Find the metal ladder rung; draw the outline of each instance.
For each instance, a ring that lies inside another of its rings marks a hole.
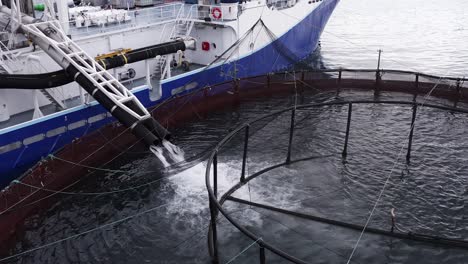
[[[98,76],[104,76],[105,73],[107,73],[105,70],[103,71],[99,71],[92,73],[89,74],[93,77]]]
[[[115,84],[116,80],[106,80],[108,81],[97,82],[102,86],[103,86],[111,84]],[[118,88],[116,87],[115,87],[116,89]]]
[[[82,51],[77,51],[79,52],[75,52],[67,55],[70,57],[75,57],[80,56],[86,54]]]
[[[125,104],[125,103],[133,101],[134,98],[132,97],[125,97],[127,98],[120,99],[119,102],[123,104]]]

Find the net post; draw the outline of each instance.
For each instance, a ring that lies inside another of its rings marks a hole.
[[[291,160],[291,155],[293,136],[294,132],[295,118],[295,114],[296,110],[294,107],[291,112],[290,130],[289,139],[287,156],[286,160],[286,164],[289,164]]]
[[[243,154],[242,167],[241,176],[240,181],[243,182],[245,181],[245,175],[247,158],[248,146],[249,134],[250,126],[248,123],[245,127],[245,131],[244,146]]]
[[[351,122],[352,112],[352,103],[349,103],[348,106],[348,113],[347,124],[345,138],[344,148],[342,153],[342,157],[345,158],[346,158],[347,154],[347,152],[349,136]]]
[[[342,72],[342,68],[339,68],[338,74],[337,85],[336,91],[336,95],[337,97],[340,93],[341,88]]]
[[[342,77],[342,68],[340,68],[339,71],[338,80],[338,84],[341,85]]]
[[[211,237],[212,247],[213,253],[211,261],[214,264],[218,264],[219,262],[218,248],[217,237],[217,232],[216,217],[218,213],[217,210],[215,202],[214,202],[212,197],[209,194],[209,203],[210,217],[211,233]],[[213,182],[214,194],[216,200],[217,198],[217,188],[218,190],[217,181],[217,160],[218,152],[216,151],[213,157]]]
[[[270,88],[271,79],[271,75],[269,72],[267,75],[267,88]]]
[[[266,264],[265,248],[261,245],[260,246],[260,264]]]
[[[417,105],[418,104],[414,103],[412,109],[412,116],[410,132],[408,144],[408,146],[406,158],[407,163],[410,163],[411,153],[412,144],[415,122],[417,111]]]
[[[456,84],[456,90],[457,96],[457,100],[459,100],[461,96],[461,80],[459,79],[457,79]]]
[[[378,51],[378,61],[376,73],[375,94],[379,92],[379,87],[381,79],[382,75],[381,77],[380,63],[381,65],[381,53],[384,51],[380,49]]]
[[[414,94],[413,101],[416,101],[416,98],[419,92],[419,73],[416,73],[415,76],[415,90]]]
[[[210,196],[209,206],[210,208],[210,212],[211,222],[210,220],[211,228],[211,238],[213,253],[211,260],[212,264],[218,264],[219,262],[219,257],[217,236],[217,232],[216,217],[217,213],[216,206]]]
[[[218,197],[218,187],[217,180],[218,176],[217,169],[218,157],[217,159],[218,153],[216,152],[213,158],[213,183],[214,193],[215,197]]]

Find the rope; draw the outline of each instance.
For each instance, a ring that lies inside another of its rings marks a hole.
[[[295,229],[285,224],[279,220],[275,218],[270,215],[268,215],[252,208],[251,207],[252,210],[265,217],[283,226],[289,230],[299,235],[305,239],[313,243],[313,244],[325,249],[344,259],[346,259],[346,256],[334,250],[319,243],[318,243],[311,239],[305,236],[304,236],[303,232],[296,231]]]
[[[196,236],[202,232],[208,230],[206,229],[210,228],[210,224],[209,224],[195,232],[189,236],[186,239],[179,243],[171,249],[176,249],[187,242],[191,240]],[[229,214],[233,215],[242,211],[249,209],[248,207],[236,210],[235,210],[229,213]],[[219,218],[219,217],[215,219],[216,223],[222,222],[221,221],[226,218]],[[205,219],[206,221],[210,221],[210,217]]]
[[[405,148],[405,145],[403,144],[399,151],[397,155],[397,157],[387,176],[383,186],[373,206],[369,216],[366,221],[364,226],[358,238],[348,259],[347,264],[349,264],[354,255],[365,232],[376,209],[376,208],[380,201],[383,195],[387,185],[390,179],[395,168],[399,161],[404,148]],[[442,80],[442,76],[437,83],[434,86],[425,96],[423,100],[420,104],[421,108],[424,105],[425,101],[431,94],[435,89],[441,82]],[[418,113],[416,113],[415,121],[412,125],[410,131],[414,128],[417,119],[416,118]],[[409,132],[406,138],[407,140],[409,137]]]
[[[259,237],[256,241],[252,242],[250,245],[245,248],[239,253],[226,263],[226,264],[230,264],[231,263],[240,256],[246,251],[254,245],[263,238]]]
[[[106,195],[124,192],[135,190],[144,187],[148,186],[166,179],[179,176],[180,175],[170,175],[168,176],[159,178],[159,179],[143,184],[132,187],[112,191],[100,192],[73,192],[59,191],[45,188],[39,187],[25,183],[15,180],[12,182],[14,183],[22,185],[33,188],[39,190],[53,193],[57,194],[78,195]]]
[[[93,232],[101,229],[121,223],[134,218],[151,212],[164,207],[170,204],[171,203],[165,203],[167,204],[160,205],[132,215],[126,217],[106,224],[97,227],[68,237],[54,241],[55,242],[48,243],[38,247],[27,250],[17,254],[0,259],[0,262],[6,261],[33,252],[67,241]]]

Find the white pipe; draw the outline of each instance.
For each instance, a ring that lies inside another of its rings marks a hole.
[[[146,83],[150,90],[154,89],[153,88],[151,83],[151,79],[150,64],[148,58],[146,61],[145,59],[146,75]]]
[[[57,10],[58,19],[60,22],[60,26],[61,24],[63,30],[67,35],[69,32],[69,14],[68,1],[60,0],[56,0]]]
[[[17,16],[18,28],[20,28],[22,24],[22,20],[21,11],[20,0],[16,0],[16,8]]]

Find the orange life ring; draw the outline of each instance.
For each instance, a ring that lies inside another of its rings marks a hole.
[[[213,8],[211,12],[213,17],[216,19],[220,19],[222,16],[222,12],[220,8],[216,7],[214,8]]]

